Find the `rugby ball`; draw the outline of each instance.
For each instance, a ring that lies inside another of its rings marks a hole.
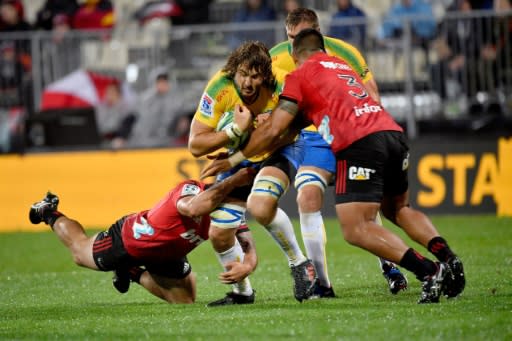
[[[233,123],[233,119],[234,113],[228,111],[223,114],[219,120],[218,125],[217,123],[216,131],[223,131],[231,128]],[[230,150],[236,150],[243,146],[247,140],[249,136],[249,131],[245,131],[240,137],[233,139],[229,140],[225,147]]]

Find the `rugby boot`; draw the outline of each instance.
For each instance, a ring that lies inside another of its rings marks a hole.
[[[43,221],[48,223],[47,218],[49,216],[46,212],[56,211],[59,203],[59,198],[55,195],[49,191],[48,191],[45,197],[40,201],[35,203],[30,207],[29,216],[30,222],[33,224],[38,224]]]
[[[318,281],[317,282],[315,286],[314,285],[312,296],[311,294],[310,299],[319,298],[335,298],[336,296],[332,286],[328,287],[320,285]]]
[[[388,270],[383,272],[383,276],[384,276],[388,283],[389,289],[392,294],[396,294],[401,290],[406,290],[408,285],[408,282],[404,274],[403,275],[397,267],[393,266]]]
[[[447,281],[445,290],[444,291],[444,295],[448,298],[455,298],[461,294],[465,287],[465,276],[462,262],[458,257],[454,256],[446,262],[450,270],[450,275]]]
[[[225,297],[215,301],[213,301],[207,304],[207,307],[213,307],[229,305],[242,304],[253,304],[255,300],[255,292],[253,289],[253,293],[249,296],[235,293],[233,292],[228,292]]]
[[[313,290],[318,280],[315,268],[311,260],[307,259],[302,263],[296,266],[291,265],[291,274],[294,280],[294,296],[300,303],[304,300],[309,298],[313,294]]]
[[[437,267],[437,271],[432,275],[426,277],[423,283],[422,288],[422,292],[418,303],[422,304],[425,303],[438,303],[441,296],[449,278],[450,278],[450,270],[446,263],[442,263],[436,262]]]

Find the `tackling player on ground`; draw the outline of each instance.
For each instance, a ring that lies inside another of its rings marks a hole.
[[[217,207],[222,207],[229,193],[236,188],[252,183],[255,172],[249,169],[243,169],[223,181],[208,188],[204,183],[191,180],[181,182],[151,209],[127,215],[119,219],[107,230],[88,237],[81,224],[58,211],[59,198],[50,192],[40,201],[31,206],[28,216],[32,224],[43,222],[49,225],[63,244],[68,248],[76,264],[93,270],[112,271],[123,269],[123,273],[130,270],[131,280],[141,285],[154,295],[170,303],[193,303],[196,298],[196,279],[186,255],[207,239],[210,222],[209,213]],[[246,254],[241,257],[239,262],[231,262],[229,271],[221,275],[221,281],[225,282],[238,281],[254,270],[257,264],[257,259],[251,232],[245,230],[238,234],[241,244],[245,246]]]

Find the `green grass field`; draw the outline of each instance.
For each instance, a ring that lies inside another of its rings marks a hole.
[[[439,216],[433,218],[440,231],[464,262],[467,279],[466,289],[461,297],[451,300],[442,299],[440,304],[417,305],[421,284],[408,272],[409,290],[394,296],[389,293],[374,256],[344,242],[336,222],[330,219],[327,223],[330,274],[338,298],[325,300],[311,300],[300,304],[293,298],[291,277],[284,256],[262,228],[252,223],[260,259],[258,268],[251,278],[253,286],[257,291],[255,305],[208,308],[204,304],[223,295],[230,289],[216,280],[220,268],[208,242],[200,246],[189,257],[198,279],[198,299],[195,305],[170,305],[152,296],[137,285],[133,285],[127,294],[121,295],[112,287],[110,274],[79,268],[73,264],[70,256],[54,235],[42,226],[36,227],[37,233],[18,233],[0,234],[0,340],[24,339],[39,340],[53,339],[70,340],[271,340],[428,340],[512,340],[512,219],[500,219],[489,216]]]

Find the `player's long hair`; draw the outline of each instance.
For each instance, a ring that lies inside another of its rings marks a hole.
[[[319,25],[319,20],[317,14],[312,10],[307,8],[299,7],[288,14],[285,21],[285,26],[288,28],[293,28],[301,23],[305,22],[311,24],[313,28],[319,30],[320,26]]]
[[[264,86],[270,89],[275,89],[277,83],[274,75],[272,71],[272,66],[271,57],[267,48],[264,44],[258,41],[247,41],[242,44],[235,50],[231,54],[222,70],[222,71],[226,73],[228,78],[233,79],[239,65],[246,65],[248,69],[254,69],[263,76],[263,85]]]

